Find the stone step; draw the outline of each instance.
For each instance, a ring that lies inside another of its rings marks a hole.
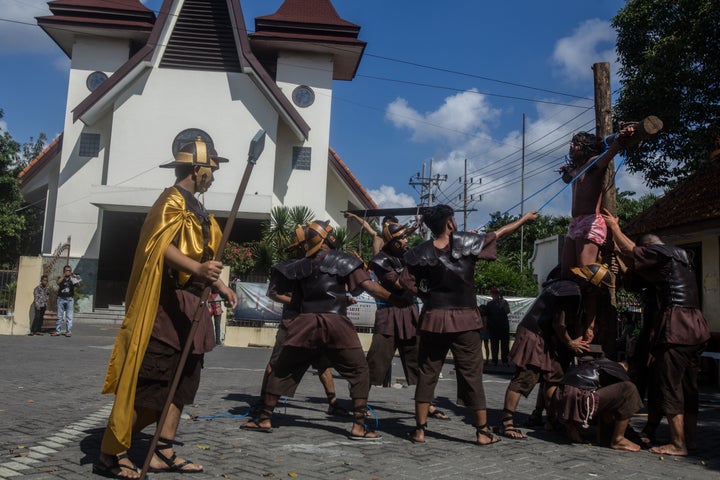
[[[74,316],[74,322],[92,324],[121,324],[124,318],[125,310],[123,306],[111,306],[114,308],[100,308],[96,309],[92,312],[77,312]]]

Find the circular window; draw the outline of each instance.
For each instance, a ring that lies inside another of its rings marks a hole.
[[[101,71],[95,71],[88,75],[86,82],[86,86],[91,92],[97,89],[103,83],[108,79],[107,75]]]

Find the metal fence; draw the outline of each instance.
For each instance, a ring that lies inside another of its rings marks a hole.
[[[5,316],[12,315],[15,301],[15,296],[17,284],[17,270],[0,270],[0,314]]]

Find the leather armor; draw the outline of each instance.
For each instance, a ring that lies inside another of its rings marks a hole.
[[[675,306],[689,308],[700,308],[699,294],[693,267],[687,252],[683,249],[666,245],[650,245],[645,248],[658,254],[668,260],[659,264],[659,271],[653,272],[653,282],[657,290],[658,300],[663,307]]]
[[[381,251],[371,259],[369,266],[370,270],[374,272],[380,284],[391,293],[402,295],[403,291],[402,289],[398,289],[394,282],[389,282],[384,278],[386,274],[393,271],[399,275],[402,271],[404,267],[403,259],[392,255],[385,251]]]
[[[418,285],[418,295],[422,300],[425,309],[448,309],[477,308],[476,291],[474,281],[474,267],[484,242],[484,235],[465,232],[453,232],[451,239],[451,248],[449,252],[440,252],[434,247],[432,239],[407,252],[404,257],[405,262],[415,277]]]
[[[300,288],[302,293],[301,308],[301,313],[332,313],[346,315],[347,304],[345,282],[340,279],[349,275],[362,265],[362,261],[351,255],[331,249],[321,257],[299,259],[283,265],[276,266],[277,270],[290,279],[300,281]]]
[[[574,281],[566,280],[557,280],[545,284],[543,289],[521,321],[519,325],[535,333],[546,336],[552,334],[552,324],[556,306],[564,299],[576,298],[577,308],[580,309],[582,304],[581,299],[581,291],[578,285]]]
[[[561,384],[572,386],[582,390],[595,391],[602,387],[610,385],[622,381],[628,381],[630,379],[626,372],[620,364],[611,360],[604,358],[598,358],[575,365],[570,366]]]

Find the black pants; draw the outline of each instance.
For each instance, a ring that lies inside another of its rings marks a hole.
[[[35,313],[33,321],[30,330],[31,333],[40,333],[42,328],[46,306],[39,309],[35,307]]]
[[[498,361],[498,353],[500,353],[500,357],[503,364],[508,364],[509,346],[509,333],[501,333],[499,334],[491,334],[490,337],[491,349],[491,353],[493,364],[497,365]]]

